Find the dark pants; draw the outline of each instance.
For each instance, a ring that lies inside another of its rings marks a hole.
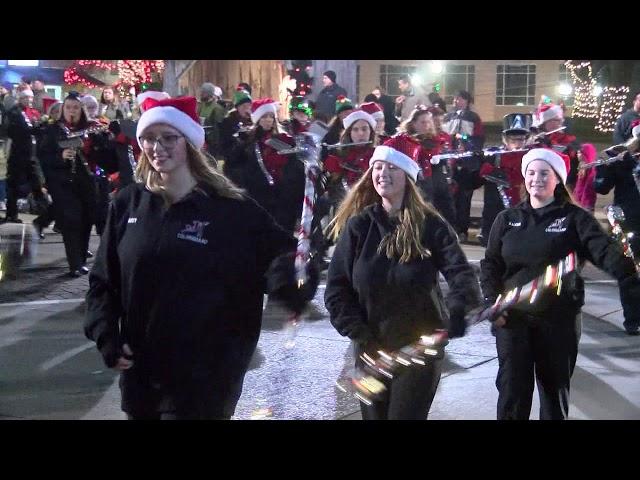
[[[42,201],[44,197],[41,191],[41,182],[34,169],[31,163],[27,165],[19,165],[16,160],[8,162],[6,183],[7,197],[7,203],[6,218],[17,218],[18,214],[17,202],[19,198],[24,198],[30,193],[26,190],[21,191],[22,186],[28,184],[30,190],[33,194],[35,200]]]
[[[483,242],[485,245],[488,240],[491,229],[497,215],[505,208],[495,184],[488,182],[486,182],[484,186],[484,192],[481,228],[481,233],[484,238]]]
[[[457,232],[467,234],[470,224],[470,217],[471,203],[473,194],[473,190],[469,189],[465,189],[461,187],[454,196],[456,215],[456,223],[455,228]]]
[[[110,184],[108,178],[101,176],[95,176],[94,179],[96,186],[96,204],[95,219],[96,231],[98,235],[102,235],[105,227],[108,214],[108,209],[110,201]]]
[[[360,406],[363,420],[426,420],[441,377],[442,367],[442,360],[435,360],[424,366],[417,365],[405,369],[391,380],[385,380],[387,391],[383,401],[376,401],[370,407],[361,402]],[[357,366],[361,367],[361,360],[357,359]]]
[[[581,314],[573,318],[557,318],[552,321],[512,321],[504,327],[496,329],[496,343],[499,361],[499,368],[496,383],[499,393],[497,412],[497,420],[529,420],[534,387],[534,377],[538,387],[540,402],[540,420],[564,420],[568,418],[570,381],[576,363],[580,331]]]
[[[54,214],[53,203],[47,206],[47,210],[34,219],[33,223],[43,230],[49,226],[55,219]]]
[[[441,165],[433,166],[433,174],[432,178],[433,186],[433,205],[437,210],[445,219],[450,225],[455,226],[456,222],[456,215],[453,198],[450,191],[446,176],[443,171],[443,168],[447,168]]]

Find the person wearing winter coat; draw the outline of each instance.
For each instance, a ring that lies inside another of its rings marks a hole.
[[[578,171],[576,185],[573,194],[578,204],[593,214],[594,213],[597,196],[594,183],[595,182],[596,172],[595,168],[586,168]],[[586,165],[595,162],[597,155],[597,149],[591,144],[582,144],[577,154],[578,161],[582,164]]]
[[[332,118],[338,113],[336,110],[336,103],[339,96],[347,97],[347,93],[345,89],[336,83],[336,72],[329,70],[324,72],[322,80],[324,87],[319,93],[315,105],[316,114],[328,119]]]
[[[618,280],[620,287],[628,286],[630,318],[637,325],[640,321],[640,282],[632,261],[623,255],[621,246],[610,238],[591,214],[573,203],[565,186],[571,159],[547,148],[535,148],[523,156],[521,166],[527,195],[520,204],[499,213],[491,230],[484,258],[481,262],[481,282],[486,305],[492,305],[498,296],[517,286],[522,286],[545,273],[547,265],[556,264],[573,251],[577,256],[577,269],[563,275],[560,287],[545,291],[541,289],[527,301],[516,304],[493,322],[499,366],[496,384],[498,390],[497,419],[502,420],[528,420],[530,414],[535,381],[538,387],[541,420],[562,420],[568,418],[570,385],[577,358],[581,326],[581,309],[585,299],[584,282],[579,273],[579,267],[587,260]]]
[[[259,338],[266,271],[284,254],[295,251],[295,237],[280,228],[267,212],[208,164],[203,148],[205,134],[196,112],[196,99],[191,97],[160,100],[148,99],[137,127],[137,134],[142,152],[136,170],[137,182],[118,192],[111,205],[107,223],[89,280],[85,335],[96,343],[106,365],[119,371],[123,410],[130,419],[230,419],[242,391],[243,380]]]
[[[448,328],[450,338],[464,336],[466,325],[464,319],[465,312],[479,303],[480,297],[477,279],[458,242],[455,232],[430,205],[425,202],[415,184],[420,168],[414,160],[420,145],[403,135],[391,139],[376,149],[369,162],[369,168],[348,194],[331,225],[331,233],[337,243],[329,268],[325,296],[325,304],[330,314],[331,323],[341,335],[349,337],[354,342],[357,368],[362,366],[360,355],[365,353],[377,359],[379,350],[392,352],[440,329]],[[362,419],[426,419],[442,372],[441,358],[410,369],[385,381],[390,394],[388,398],[370,405],[361,403]],[[438,281],[438,271],[443,274],[450,286],[445,305]]]

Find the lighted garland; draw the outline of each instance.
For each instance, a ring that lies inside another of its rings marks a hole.
[[[592,118],[598,118],[598,98],[595,91],[597,85],[596,80],[593,76],[592,68],[590,62],[583,62],[577,65],[573,64],[569,59],[565,64],[573,85],[574,94],[573,117]],[[583,69],[586,69],[586,80],[580,74]]]
[[[153,73],[161,73],[164,69],[165,65],[163,60],[118,60],[115,64],[99,60],[77,60],[73,65],[65,70],[63,76],[65,83],[71,85],[76,84],[80,84],[92,89],[98,86],[87,78],[80,69],[89,68],[94,68],[111,71],[117,71],[120,80],[115,85],[121,93],[136,85],[153,83]]]
[[[629,87],[625,86],[620,87],[605,87],[603,90],[602,99],[602,103],[600,107],[598,122],[595,129],[601,132],[605,133],[614,131],[614,127],[617,120],[622,113],[625,105],[626,99],[629,93]]]

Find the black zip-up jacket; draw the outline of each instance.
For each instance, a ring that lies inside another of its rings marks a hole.
[[[274,223],[273,219],[251,199],[240,201],[219,196],[209,186],[201,185],[183,199],[167,207],[162,197],[151,192],[140,184],[132,184],[118,193],[111,205],[106,226],[89,280],[85,335],[96,342],[107,366],[113,367],[121,353],[121,344],[128,343],[133,351],[134,367],[123,372],[123,411],[134,411],[141,405],[150,405],[150,384],[157,382],[173,396],[187,401],[202,397],[189,392],[215,389],[217,393],[209,394],[205,411],[219,411],[220,403],[235,406],[243,377],[256,346],[260,334],[265,272],[277,255],[295,250],[296,240]]]
[[[640,234],[640,194],[636,186],[633,175],[633,169],[637,166],[637,162],[627,153],[622,161],[616,162],[612,164],[596,167],[596,176],[594,182],[596,192],[603,195],[608,194],[613,187],[614,189],[614,204],[618,205],[623,209],[626,219],[625,223],[631,227],[637,234]]]
[[[481,283],[486,302],[494,302],[498,295],[516,286],[525,284],[543,273],[547,265],[556,263],[572,251],[576,251],[580,264],[587,260],[611,275],[623,285],[628,285],[633,297],[635,315],[640,315],[640,283],[631,260],[623,256],[621,247],[607,235],[598,222],[591,214],[574,204],[558,200],[543,208],[533,209],[527,199],[515,207],[502,211],[496,218],[491,230],[484,258],[481,262]],[[517,316],[521,314],[552,318],[575,317],[584,303],[584,283],[577,272],[566,275],[560,295],[546,295],[531,306],[523,305],[512,310]],[[510,321],[515,316],[509,313]]]
[[[613,135],[613,140],[614,144],[621,144],[627,141],[632,135],[632,130],[631,125],[633,121],[640,118],[640,113],[637,112],[632,108],[622,114],[618,119],[616,123]]]
[[[325,295],[325,303],[330,314],[330,321],[339,333],[362,345],[372,343],[394,351],[439,328],[446,328],[446,323],[462,322],[465,311],[474,307],[481,300],[477,278],[458,242],[456,235],[449,225],[438,216],[428,216],[425,220],[423,244],[432,254],[429,258],[412,261],[402,264],[376,252],[383,237],[395,228],[382,206],[376,204],[366,208],[363,212],[349,220],[337,243],[329,269]],[[447,306],[443,305],[442,293],[438,284],[438,271],[443,274],[450,287],[447,297]]]

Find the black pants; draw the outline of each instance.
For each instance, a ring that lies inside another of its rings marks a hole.
[[[496,186],[492,183],[487,181],[484,186],[482,218],[481,227],[481,233],[484,238],[485,245],[488,240],[491,228],[497,216],[504,208],[502,201]]]
[[[360,406],[363,420],[426,420],[441,377],[442,367],[442,360],[435,360],[424,366],[417,365],[405,369],[391,380],[384,380],[388,390],[383,401],[374,402],[370,407],[361,402]],[[357,366],[362,367],[361,360],[357,359]]]
[[[28,196],[28,191],[19,191],[23,185],[28,184],[30,190],[33,194],[35,199],[41,201],[45,198],[41,190],[41,182],[31,164],[25,165],[16,164],[17,160],[8,163],[7,168],[6,186],[7,194],[6,218],[17,218],[18,214],[17,202],[19,198]]]
[[[496,343],[499,361],[499,369],[496,383],[499,393],[497,412],[497,420],[529,420],[534,387],[534,377],[538,387],[540,402],[540,420],[563,420],[568,418],[570,381],[576,363],[580,331],[581,314],[574,317],[540,321],[512,321],[504,327],[496,329]]]
[[[34,225],[35,224],[43,230],[48,227],[55,219],[54,214],[53,204],[50,204],[47,208],[46,212],[41,214],[33,220]]]
[[[455,226],[456,222],[456,213],[454,203],[445,174],[444,174],[442,165],[433,166],[433,174],[432,178],[433,186],[433,205],[437,210],[447,221],[450,225]]]
[[[469,189],[465,189],[461,187],[454,196],[455,207],[456,211],[456,224],[455,226],[457,233],[463,233],[467,235],[470,224],[470,217],[471,203],[473,194],[473,190]]]
[[[627,328],[634,328],[640,325],[640,312],[637,311],[637,301],[633,302],[633,282],[627,281],[619,284],[620,299],[623,309],[624,320],[623,325]],[[640,221],[635,217],[628,217],[623,226],[624,230],[628,232],[634,232],[634,236],[630,239],[630,245],[636,257],[636,262],[640,257]]]
[[[96,186],[96,202],[95,219],[96,231],[98,235],[102,235],[105,227],[108,214],[108,209],[110,201],[110,184],[108,178],[101,176],[95,176],[94,179]]]

